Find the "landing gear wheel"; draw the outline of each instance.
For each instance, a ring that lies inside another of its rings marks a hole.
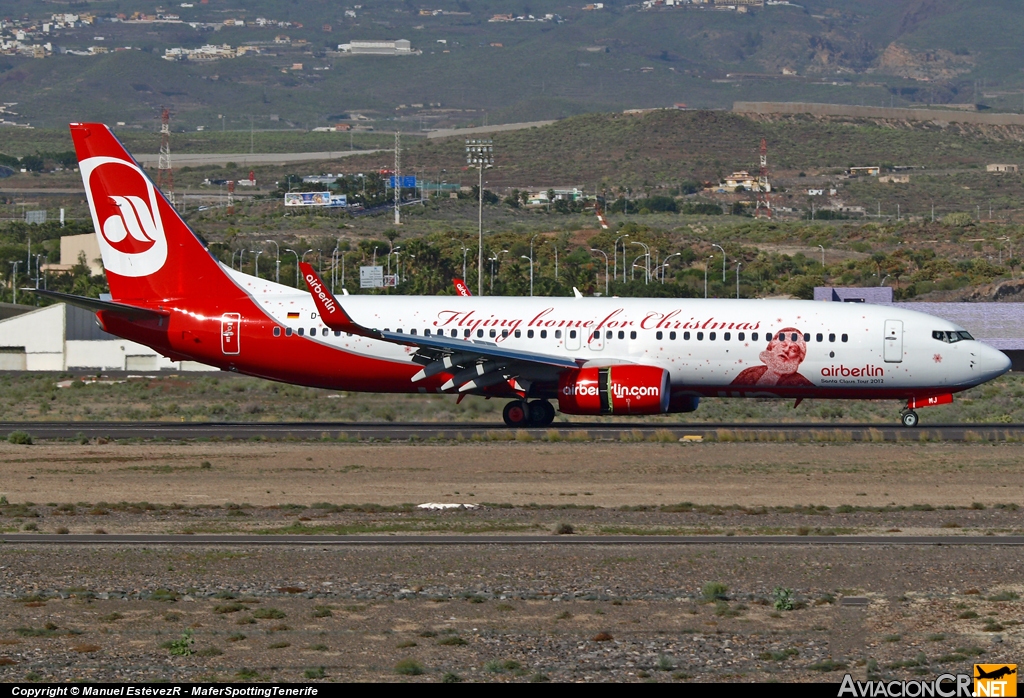
[[[539,427],[547,427],[552,423],[555,417],[555,410],[553,406],[545,400],[536,400],[529,403],[528,410],[530,426]]]
[[[529,419],[528,407],[526,402],[517,400],[507,404],[503,410],[503,419],[506,425],[510,427],[523,427],[527,426]]]
[[[906,410],[901,415],[901,422],[906,427],[912,428],[918,426],[919,420],[917,413],[911,410]]]

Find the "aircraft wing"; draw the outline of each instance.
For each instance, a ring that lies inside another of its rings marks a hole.
[[[515,391],[525,393],[528,381],[520,376],[524,373],[535,374],[537,369],[544,369],[553,374],[566,369],[577,369],[585,363],[585,359],[576,359],[502,347],[493,342],[437,336],[419,336],[364,327],[353,321],[310,265],[303,262],[300,267],[324,324],[333,330],[418,348],[411,361],[424,366],[411,380],[416,382],[440,373],[449,373],[452,377],[442,386],[443,390],[457,389],[460,393],[473,390],[479,390],[505,382]]]

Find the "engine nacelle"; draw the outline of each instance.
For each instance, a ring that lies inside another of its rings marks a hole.
[[[566,414],[589,415],[624,414],[640,415],[666,413],[669,408],[671,394],[668,371],[657,367],[629,364],[587,368],[566,372],[560,380],[558,394],[559,410]]]

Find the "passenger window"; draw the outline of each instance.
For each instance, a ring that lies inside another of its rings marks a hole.
[[[738,341],[744,341],[745,339],[745,333],[741,332],[739,333],[738,334]]]
[[[334,330],[334,336],[336,337],[340,337],[342,333],[340,330]]]
[[[662,340],[663,336],[663,332],[662,331],[658,331],[656,334],[656,339],[658,340]]]
[[[620,339],[620,340],[625,338],[625,334],[624,331],[619,331],[618,334],[618,339]]]
[[[610,339],[609,340],[613,338],[613,332],[609,330],[606,333],[606,339]]]
[[[297,333],[299,337],[304,336],[304,328],[301,327],[297,329]]]
[[[677,336],[676,332],[672,331],[674,332],[670,332],[669,337],[670,340],[676,340]]]
[[[482,329],[478,329],[477,332],[477,336],[478,338],[482,338],[484,336],[484,332]]]
[[[507,329],[503,329],[501,334],[503,338],[507,338],[509,334],[509,332]]]
[[[816,342],[820,343],[821,342],[823,341],[823,336],[821,333],[817,333],[816,336]]]
[[[522,333],[521,334],[521,330],[518,330],[518,329],[514,331],[514,334],[515,338],[520,338]]]
[[[730,341],[731,337],[731,333],[727,333],[724,333],[723,338],[725,341]]]
[[[846,334],[842,334],[841,337],[841,341],[844,343],[848,342],[848,335]]]
[[[569,334],[569,338],[574,339],[577,337],[577,331],[575,330],[571,330]]]
[[[547,330],[541,330],[540,333],[540,338],[543,339],[547,338]]]
[[[562,334],[561,330],[556,330],[554,335],[556,339],[561,339]]]
[[[281,335],[281,329],[278,325],[273,328],[273,336],[278,337]]]
[[[292,328],[288,327],[286,328],[285,329],[285,336],[288,337],[292,336],[293,332]]]
[[[791,341],[795,342],[799,340],[799,335],[796,333],[791,333],[790,337]]]
[[[471,330],[467,329],[465,329],[464,332],[464,338],[470,338],[471,336]]]
[[[637,334],[636,331],[631,331],[630,334],[630,339],[636,340],[635,339],[637,338]]]
[[[315,328],[310,328],[309,335],[312,336],[316,336],[317,334],[317,329]]]
[[[696,335],[696,339],[701,342],[704,338],[704,336],[703,332],[697,332]]]
[[[684,341],[689,341],[691,337],[691,336],[690,332],[686,331],[688,332],[684,332],[683,337]]]
[[[810,334],[808,333],[804,333],[804,340],[805,342],[809,342],[810,340]],[[794,336],[794,342],[796,338]]]
[[[709,341],[715,341],[716,339],[716,333],[714,332],[710,332],[709,335]]]
[[[601,335],[600,331],[598,330],[593,333],[592,339],[595,340],[599,340]]]
[[[530,339],[534,338],[534,329],[533,331],[532,329],[527,331],[527,338],[531,338]]]
[[[767,342],[771,342],[772,340],[772,334],[770,333],[766,333],[765,337],[765,341]]]
[[[490,329],[488,334],[490,338],[495,338],[497,333],[495,329]]]
[[[757,332],[753,332],[751,336],[751,340],[756,342],[758,339],[758,334]]]
[[[836,335],[834,333],[830,333],[828,336],[828,341],[834,343],[836,339]]]
[[[411,335],[417,335],[417,330],[415,329],[411,329],[410,332]]]
[[[429,328],[424,330],[424,336],[429,336],[431,335],[431,331]]]

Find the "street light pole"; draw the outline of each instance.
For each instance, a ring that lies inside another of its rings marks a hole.
[[[726,280],[726,264],[727,260],[725,251],[723,247],[717,244],[712,244],[713,247],[720,249],[723,253],[723,284]]]
[[[483,186],[482,172],[485,167],[492,167],[494,162],[493,151],[493,141],[489,139],[466,139],[465,146],[467,165],[477,167],[479,173],[478,196],[478,295],[482,296],[483,256],[483,235],[482,220]]]
[[[531,256],[528,257],[521,254],[521,258],[529,259],[530,265],[530,297],[534,296],[533,295],[533,268],[532,247],[531,250]]]
[[[607,297],[609,292],[609,261],[606,253],[602,250],[595,248],[590,248],[590,251],[595,252],[600,252],[604,256],[605,262],[605,297]]]
[[[668,256],[667,256],[665,261],[661,267],[661,282],[664,286],[665,280],[665,276],[669,265],[669,261],[672,257],[677,256],[681,256],[682,253],[674,253]]]
[[[644,243],[636,241],[634,241],[630,244],[634,244],[642,246],[645,250],[645,284],[649,283],[650,277],[650,251],[649,246]]]
[[[709,298],[708,297],[708,281],[707,277],[708,265],[711,259],[713,259],[713,255],[707,258],[708,262],[705,263],[704,274],[704,287],[705,299]]]
[[[296,273],[296,277],[295,288],[298,289],[299,287],[299,261],[300,261],[298,253],[294,249],[286,248],[285,252],[291,252],[296,258],[296,267],[295,265]]]
[[[258,259],[260,254],[264,252],[263,250],[251,250],[250,252],[256,254],[255,261],[255,276],[259,279],[258,263]]]
[[[275,244],[276,250],[276,265],[275,282],[279,284],[280,282],[280,249],[279,245],[276,241],[272,240],[267,240],[264,242]]]
[[[630,237],[626,234],[618,237],[615,241],[613,247],[613,275],[617,277],[617,256],[618,244],[619,240],[625,237]],[[624,275],[623,280],[625,283],[625,251],[624,254],[623,260],[624,268]],[[624,250],[624,243],[623,248]]]
[[[740,268],[742,263],[738,262],[736,268],[736,296],[737,300],[740,299]]]
[[[825,264],[825,250],[823,246],[824,245],[818,245],[821,251],[822,264],[823,270],[824,272]]]
[[[13,304],[17,305],[17,269],[20,263],[20,259],[19,261],[10,262],[13,268],[11,280],[13,298],[12,299]]]

